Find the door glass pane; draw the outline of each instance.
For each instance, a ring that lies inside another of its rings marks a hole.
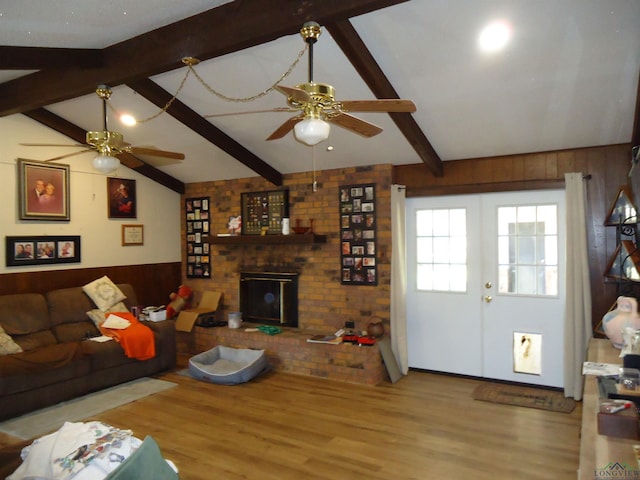
[[[425,236],[432,235],[432,210],[419,210],[416,214],[416,227],[418,236]]]
[[[417,290],[440,291],[465,292],[467,287],[467,250],[466,209],[426,209],[416,211],[416,243],[417,279],[416,286]]]
[[[548,296],[558,295],[558,244],[557,205],[528,205],[530,206],[498,207],[498,256],[499,292],[505,294],[514,294]]]

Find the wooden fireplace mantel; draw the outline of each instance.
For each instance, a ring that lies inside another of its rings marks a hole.
[[[261,245],[268,244],[273,245],[284,244],[288,245],[293,244],[303,244],[326,243],[327,239],[327,235],[320,235],[313,233],[306,234],[278,235],[243,235],[221,236],[210,236],[209,241],[210,245]]]

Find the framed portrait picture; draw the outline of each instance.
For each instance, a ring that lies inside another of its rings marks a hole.
[[[22,159],[18,159],[18,178],[19,212],[21,220],[51,220],[70,221],[70,206],[69,179],[70,169],[69,165],[59,164]]]
[[[68,263],[76,263],[81,261],[81,249],[80,236],[6,236],[6,266],[21,266],[51,264]]]
[[[133,219],[137,218],[136,182],[136,180],[119,178],[107,177],[108,218],[118,218]]]

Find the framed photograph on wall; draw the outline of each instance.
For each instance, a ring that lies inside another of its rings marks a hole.
[[[144,226],[141,224],[126,224],[122,226],[122,246],[127,246],[144,245]]]
[[[209,245],[210,217],[210,197],[196,197],[194,198],[187,198],[185,202],[186,242],[187,257],[186,270],[187,278],[211,278],[211,265]]]
[[[137,215],[136,186],[136,180],[107,177],[107,184],[108,212],[108,218],[116,218],[135,219]]]
[[[69,165],[59,164],[22,159],[18,159],[18,178],[19,212],[21,220],[53,220],[70,221],[70,210],[69,177],[70,169]]]
[[[373,286],[378,284],[377,266],[376,262],[377,253],[376,197],[374,184],[363,184],[361,185],[349,185],[340,187],[340,228],[341,250],[341,284],[346,285],[368,285]]]
[[[278,190],[276,191],[254,192],[241,193],[241,233],[245,235],[282,234],[282,219],[289,216],[289,190]]]
[[[81,261],[81,247],[80,236],[6,236],[6,266],[22,266],[52,264],[67,263],[77,263]]]

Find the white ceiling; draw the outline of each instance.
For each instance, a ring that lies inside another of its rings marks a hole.
[[[418,107],[413,117],[443,161],[623,143],[631,142],[640,68],[640,0],[414,0],[350,19],[354,27],[401,98],[412,99]],[[103,48],[228,2],[196,0],[126,0],[30,0],[24,1],[0,0],[0,45],[81,48]],[[210,122],[283,174],[341,167],[387,163],[397,165],[418,163],[422,161],[387,114],[373,113],[356,115],[384,128],[381,134],[368,140],[333,125],[329,140],[311,148],[296,142],[291,133],[282,139],[268,142],[264,139],[292,114],[282,113],[260,113],[210,118]],[[159,169],[186,183],[254,176],[254,172],[165,113],[155,119],[132,128],[122,126],[110,118],[109,128],[123,133],[127,141],[137,146],[151,146],[187,154],[180,165],[158,165]],[[305,44],[299,34],[289,35],[272,42],[203,62],[194,68],[212,88],[230,97],[249,97],[269,88],[289,67]],[[314,48],[314,80],[335,86],[338,100],[375,98],[325,28]],[[285,107],[285,97],[275,91],[251,103],[224,102],[211,94],[191,75],[177,98],[201,115]],[[102,129],[100,100],[93,94],[45,107],[86,130]],[[486,55],[477,48],[477,36],[486,23],[498,19],[509,22],[513,30],[512,40],[502,52]],[[155,114],[159,109],[125,85],[115,87],[111,103],[117,110],[129,110],[141,119]],[[175,93],[188,69],[182,68],[150,78],[169,92]],[[307,81],[307,56],[281,84],[292,86]],[[66,151],[23,146],[25,157],[45,159]],[[31,72],[0,70],[0,83]],[[92,157],[88,154],[69,158],[66,163],[81,162]],[[39,138],[16,138],[16,142],[38,142]]]

